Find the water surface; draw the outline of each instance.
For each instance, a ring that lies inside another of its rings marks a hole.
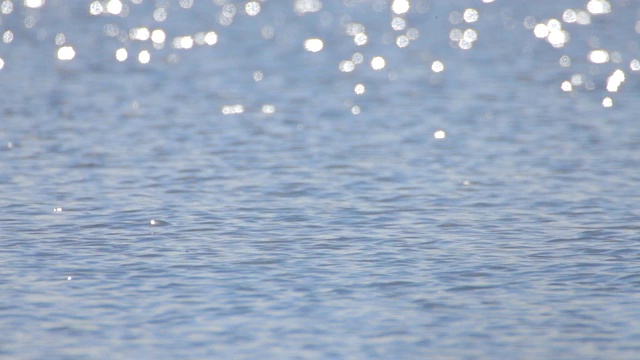
[[[19,2],[1,16],[3,33],[10,30],[14,40],[2,43],[0,122],[0,356],[13,359],[164,358],[455,359],[633,359],[640,351],[639,236],[640,128],[636,125],[638,76],[633,60],[639,58],[637,39],[638,6],[632,2],[569,1],[560,3],[411,1],[408,13],[394,14],[393,2],[324,2],[321,9],[301,14],[295,9],[313,9],[320,1],[261,2],[258,15],[248,16],[243,2],[124,2],[126,13],[91,15],[89,4],[52,1],[31,9]],[[547,24],[555,18],[571,38],[560,47],[535,36],[532,24]],[[193,41],[213,31],[217,42],[178,50],[174,38],[191,36]],[[453,29],[474,29],[478,36],[469,49],[451,38]],[[164,30],[162,49],[150,39],[137,40],[130,29]],[[590,23],[578,24],[562,16],[568,8],[589,14]],[[606,89],[615,69],[627,76],[617,92]],[[368,41],[359,47],[348,33],[362,24]],[[611,59],[600,65],[589,59],[592,50],[605,50]],[[324,48],[317,53],[304,50],[307,39],[322,39]],[[397,38],[414,28],[420,35],[399,48]],[[72,46],[76,55],[69,61],[58,59],[63,46]],[[478,21],[464,21],[465,9],[477,10]],[[370,61],[380,55],[386,67],[374,71]],[[393,30],[392,18],[405,18],[406,28]],[[126,49],[127,60],[116,61],[116,50]],[[600,14],[592,7],[608,4],[611,12]],[[151,57],[147,64],[138,57],[146,49]],[[571,59],[570,67],[560,65],[563,54]],[[436,60],[445,65],[442,72],[433,71]],[[565,81],[572,83],[571,92],[561,89]],[[366,89],[360,96],[354,90],[359,83]]]

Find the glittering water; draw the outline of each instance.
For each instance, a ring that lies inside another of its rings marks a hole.
[[[486,359],[635,359],[640,351],[640,236],[640,129],[637,125],[640,3],[629,1],[335,1],[122,1],[2,0],[1,7],[0,82],[0,358],[160,358]]]

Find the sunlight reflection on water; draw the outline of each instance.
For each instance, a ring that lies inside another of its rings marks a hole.
[[[0,357],[19,358],[428,358],[633,358],[638,352],[638,221],[640,128],[636,125],[639,61],[640,3],[621,0],[574,0],[565,2],[380,0],[363,1],[99,0],[89,2],[53,0],[0,0],[0,78],[3,82],[0,136],[0,292],[5,300],[0,309]]]

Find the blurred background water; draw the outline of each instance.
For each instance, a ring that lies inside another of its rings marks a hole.
[[[638,122],[640,2],[626,0],[532,1],[347,0],[341,1],[121,0],[89,1],[1,0],[0,5],[0,299],[0,357],[10,359],[164,358],[381,359],[635,359],[640,353],[640,186],[640,128]]]

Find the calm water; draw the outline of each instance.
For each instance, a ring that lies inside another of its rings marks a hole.
[[[400,1],[335,2],[303,1],[249,3],[234,1],[125,1],[90,8],[90,2],[28,1],[3,1],[1,11],[0,134],[0,357],[10,359],[216,359],[635,359],[640,352],[640,140],[637,67],[640,3],[629,1],[569,1],[540,4],[526,1],[412,1],[406,14]],[[320,39],[324,48],[317,52],[304,50],[307,39]],[[617,92],[611,76],[619,69],[626,78]],[[378,55],[385,67],[374,71],[371,62]],[[555,30],[545,41],[533,31]]]

